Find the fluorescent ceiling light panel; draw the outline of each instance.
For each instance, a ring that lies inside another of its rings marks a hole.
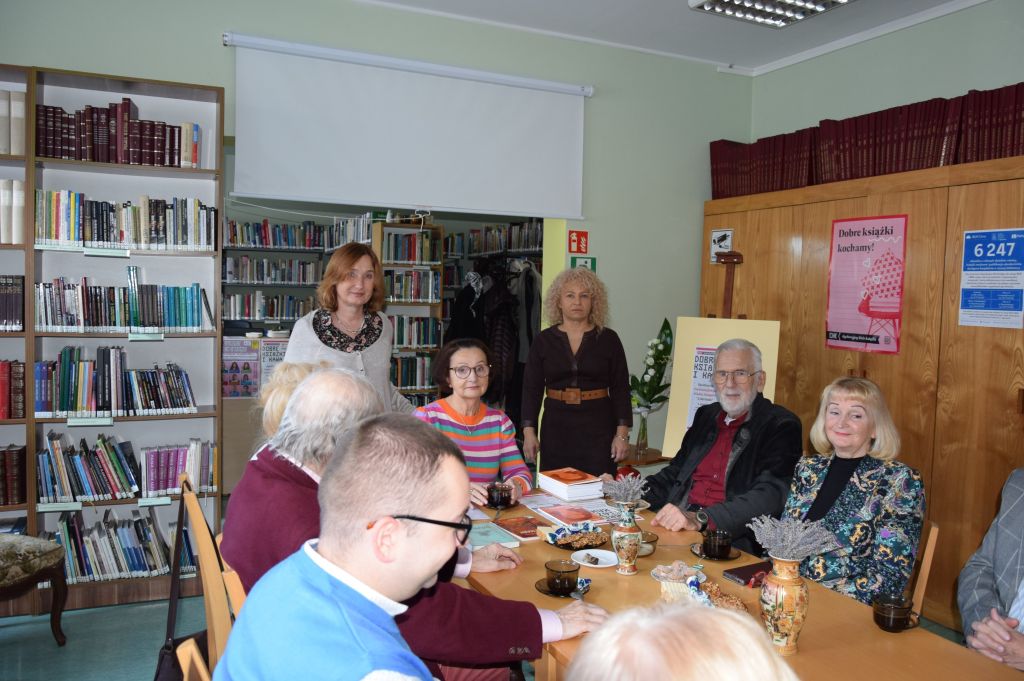
[[[774,28],[783,28],[834,8],[848,4],[855,0],[688,0],[689,6],[693,9],[707,14],[720,16]]]

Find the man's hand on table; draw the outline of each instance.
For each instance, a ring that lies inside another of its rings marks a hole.
[[[471,572],[482,573],[514,569],[522,563],[523,559],[518,553],[497,543],[492,543],[474,551],[472,555]]]
[[[984,655],[992,659],[1020,670],[1024,670],[1024,635],[1015,630],[1019,623],[1017,619],[1000,616],[997,610],[992,609],[989,616],[980,621],[975,622],[968,627],[968,631],[973,630],[973,635],[967,635],[968,645]]]
[[[580,601],[576,601],[556,612],[562,625],[562,639],[569,639],[594,630],[602,624],[609,617],[608,612],[598,606]]]
[[[650,524],[654,527],[662,527],[670,531],[692,530],[694,531],[699,530],[700,524],[696,519],[695,513],[687,511],[683,511],[678,507],[672,504],[667,504],[660,509]]]

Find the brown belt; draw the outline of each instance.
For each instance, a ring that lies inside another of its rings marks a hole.
[[[568,388],[561,390],[547,388],[546,393],[547,397],[553,399],[572,405],[580,404],[584,400],[589,400],[600,399],[609,396],[609,389],[607,388],[592,390],[581,390],[578,388]]]

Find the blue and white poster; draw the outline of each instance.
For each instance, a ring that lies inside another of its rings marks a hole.
[[[1024,329],[1024,228],[1009,229],[970,231],[964,233],[963,261],[961,278],[959,320],[960,326],[975,326]]]

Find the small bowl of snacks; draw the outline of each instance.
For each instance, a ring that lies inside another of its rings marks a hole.
[[[603,545],[608,542],[609,537],[607,533],[600,529],[598,525],[589,521],[558,527],[538,527],[538,534],[548,543],[560,548],[573,551],[595,548]]]
[[[651,576],[657,581],[661,583],[661,600],[668,603],[681,602],[696,602],[706,604],[710,604],[708,597],[702,592],[700,586],[706,579],[706,574],[690,566],[681,560],[677,560],[670,565],[659,565],[651,571]]]
[[[656,533],[648,531],[643,531],[641,538],[641,545],[639,549],[638,556],[642,557],[650,555],[655,551],[659,537]]]

